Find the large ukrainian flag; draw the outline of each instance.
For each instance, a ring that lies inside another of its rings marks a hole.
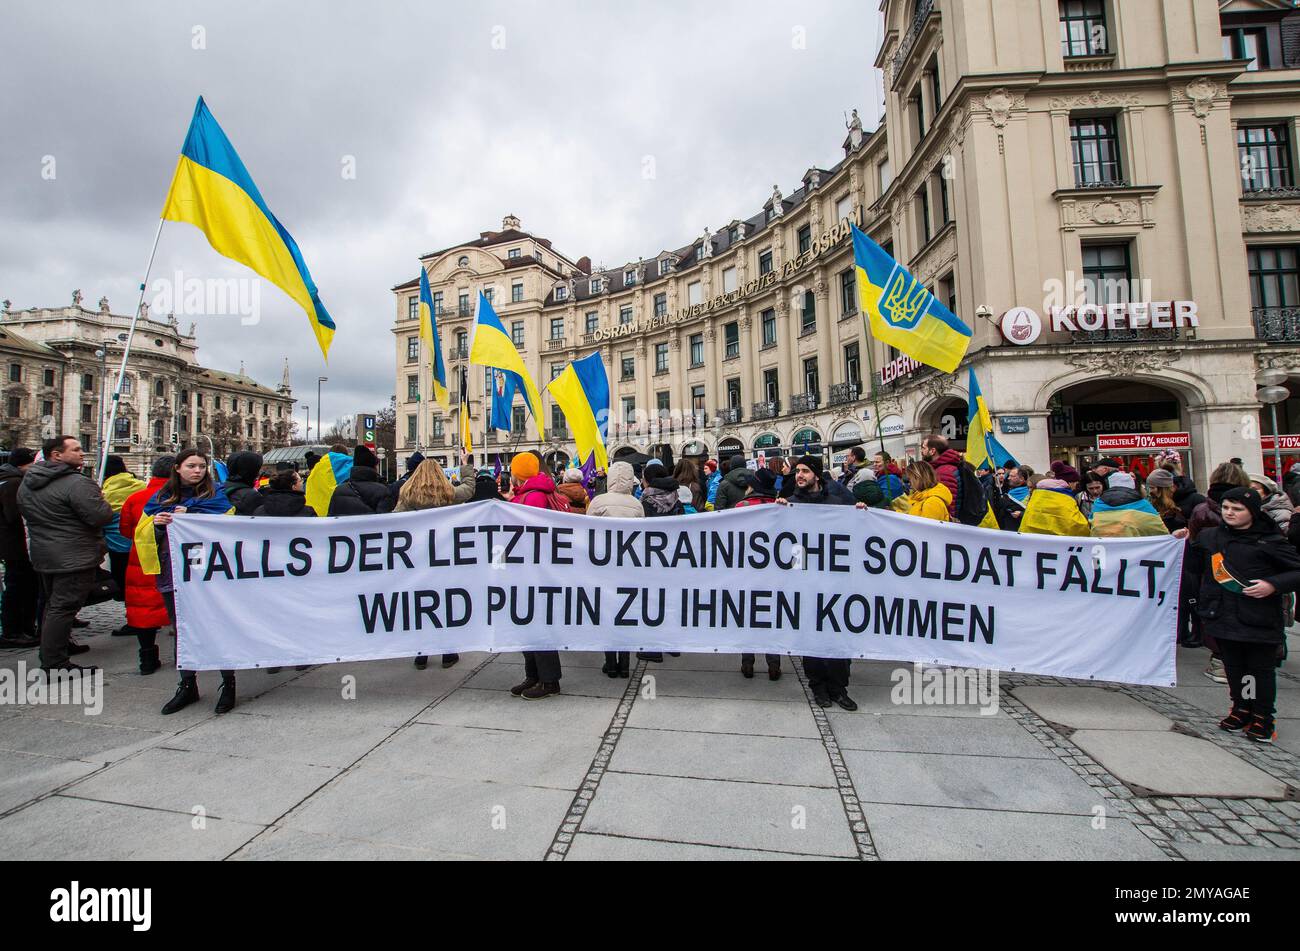
[[[434,401],[445,411],[449,409],[449,396],[446,383],[446,369],[441,348],[440,337],[426,270],[421,265],[419,285],[419,312],[420,336],[432,350],[433,356],[432,365],[433,393]]]
[[[327,516],[330,503],[335,489],[350,478],[353,461],[351,457],[341,453],[329,452],[323,458],[319,459],[308,475],[305,486],[306,504],[320,517]]]
[[[954,372],[968,349],[973,331],[944,306],[918,281],[855,225],[852,230],[859,300],[874,337],[925,364],[933,366],[946,373]]]
[[[581,360],[570,363],[560,375],[548,385],[547,389],[560,407],[573,433],[577,450],[576,459],[584,462],[594,454],[596,467],[608,468],[606,441],[610,399],[608,379],[599,351]]]
[[[477,313],[469,357],[469,363],[514,372],[523,383],[526,402],[534,418],[539,438],[545,438],[543,415],[540,396],[535,384],[491,304],[480,290],[478,298]]]
[[[336,326],[318,297],[317,289],[293,237],[272,214],[234,148],[200,96],[162,212],[162,219],[192,223],[204,233],[212,247],[219,253],[246,266],[279,287],[304,309],[326,359]]]
[[[994,436],[990,413],[981,391],[972,365],[969,369],[968,430],[965,458],[977,470],[984,466],[991,470],[1001,466],[1017,465],[1016,461]]]

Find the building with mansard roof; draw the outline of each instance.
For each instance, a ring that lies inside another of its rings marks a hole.
[[[1214,464],[1237,456],[1260,468],[1273,421],[1256,396],[1259,370],[1280,370],[1291,396],[1277,407],[1284,468],[1300,455],[1300,193],[1294,173],[1300,133],[1300,14],[1284,0],[1206,0],[1180,5],[1138,0],[883,0],[884,34],[875,62],[883,74],[883,122],[871,132],[852,119],[838,156],[809,168],[793,189],[755,197],[754,210],[678,246],[609,268],[565,256],[508,216],[499,230],[421,257],[436,297],[452,385],[467,353],[473,303],[480,288],[488,293],[540,387],[575,358],[600,351],[611,382],[610,454],[669,449],[676,454],[797,453],[813,445],[835,456],[855,441],[905,456],[931,431],[965,447],[968,367],[974,367],[1003,445],[1039,471],[1056,458],[1084,467],[1101,455],[1123,454],[1141,471],[1161,447],[1181,452],[1202,483]],[[857,224],[974,329],[969,355],[954,375],[918,366],[870,336],[854,294],[849,220]],[[418,399],[429,361],[418,342],[416,280],[394,286],[399,455],[423,446],[450,453],[455,427]],[[561,461],[573,448],[548,399],[548,438],[543,442],[517,402],[515,435],[484,442],[486,379],[477,367],[468,384],[477,448],[535,448]],[[866,75],[845,71],[845,88],[871,89]]]

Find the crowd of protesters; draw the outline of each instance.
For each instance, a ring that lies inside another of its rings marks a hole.
[[[454,471],[415,452],[402,479],[387,484],[369,447],[332,446],[330,456],[349,464],[347,479],[332,489],[327,515],[348,516],[414,511],[493,500],[595,517],[658,518],[777,505],[845,505],[1000,531],[1098,538],[1174,535],[1187,543],[1179,605],[1178,644],[1210,649],[1206,676],[1229,687],[1231,708],[1219,726],[1265,744],[1275,739],[1275,670],[1285,658],[1285,632],[1294,619],[1293,593],[1300,589],[1300,463],[1280,485],[1233,460],[1216,467],[1203,494],[1184,471],[1179,453],[1163,453],[1149,471],[1128,471],[1118,458],[1102,458],[1083,473],[1059,459],[1041,474],[1026,465],[974,468],[940,435],[923,439],[918,457],[902,460],[854,446],[834,475],[825,470],[822,455],[683,460],[672,466],[657,458],[612,462],[606,472],[572,467],[551,473],[539,453],[523,452],[491,470],[476,470],[466,455]],[[125,604],[125,622],[112,635],[137,638],[141,676],[161,670],[158,633],[177,624],[166,534],[176,513],[197,512],[247,517],[310,517],[316,514],[305,496],[306,474],[286,465],[266,473],[259,453],[231,454],[218,482],[214,461],[195,448],[157,458],[146,482],[128,472],[120,457],[108,456],[102,486],[84,475],[85,454],[74,436],[48,440],[40,453],[16,447],[0,470],[0,555],[5,567],[1,648],[37,648],[44,670],[86,671],[70,658],[91,649],[72,638],[79,610],[105,588]],[[807,656],[802,662],[815,703],[857,710],[849,691],[850,660]],[[524,679],[509,692],[530,701],[560,694],[561,658],[557,650],[524,653]],[[181,671],[177,692],[160,712],[173,713],[199,700],[196,672]],[[236,673],[222,670],[216,712],[225,713],[236,705]],[[611,678],[630,677],[630,653],[608,650],[602,672]],[[135,541],[142,525],[154,532],[158,561],[146,569]],[[765,655],[769,680],[782,677],[781,655]],[[741,655],[740,673],[753,678],[755,655]],[[663,663],[661,652],[641,652],[639,659]],[[444,669],[459,662],[458,654],[442,655]],[[428,657],[414,659],[416,669],[426,669]]]

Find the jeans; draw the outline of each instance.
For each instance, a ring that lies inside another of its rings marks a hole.
[[[43,667],[57,667],[65,664],[69,661],[68,644],[73,622],[91,589],[98,579],[98,567],[91,567],[80,571],[52,574],[42,574],[40,578],[45,600],[45,606],[41,629],[40,662]]]
[[[555,651],[523,651],[525,662],[525,674],[527,679],[534,679],[544,683],[557,683],[561,678],[561,666],[559,652]]]

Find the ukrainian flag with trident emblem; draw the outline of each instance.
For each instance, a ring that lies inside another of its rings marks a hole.
[[[942,304],[918,280],[853,224],[852,233],[859,300],[874,337],[919,361],[947,373],[954,372],[968,349],[973,331]]]

